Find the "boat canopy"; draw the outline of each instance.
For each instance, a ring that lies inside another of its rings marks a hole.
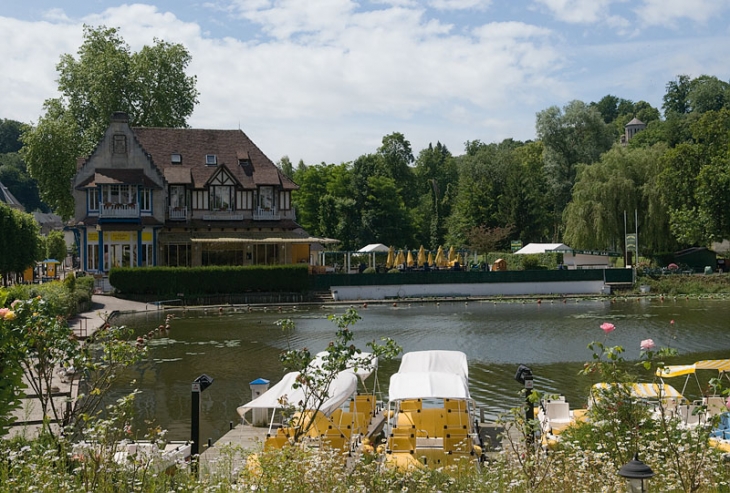
[[[311,409],[315,404],[311,395],[308,403],[304,402],[307,397],[302,387],[294,388],[300,372],[291,372],[284,375],[283,379],[260,396],[244,405],[237,408],[238,414],[243,418],[247,412],[253,409],[279,409],[283,407],[282,403],[283,397],[289,403],[302,410]],[[327,398],[319,409],[324,415],[328,416],[349,399],[357,391],[357,378],[354,372],[342,372],[332,381]]]
[[[682,394],[669,384],[641,383],[635,383],[630,385],[632,386],[631,392],[634,397],[642,399],[651,399],[666,398],[683,398]],[[613,384],[602,382],[594,384],[592,388],[598,390],[608,390]]]
[[[400,366],[398,373],[418,373],[437,372],[455,374],[462,377],[468,383],[468,364],[466,355],[462,352],[458,351],[440,350],[430,350],[428,351],[417,351],[404,354]]]
[[[355,373],[363,382],[377,370],[378,364],[378,357],[368,352],[361,352],[350,359],[346,372]],[[330,354],[326,351],[323,351],[316,354],[314,358],[309,365],[310,367],[315,368],[322,366],[324,359]]]
[[[715,370],[721,373],[724,372],[730,372],[730,359],[721,359],[719,360],[702,360],[690,365],[670,365],[657,369],[656,373],[657,377],[668,378],[692,374],[697,370]]]
[[[433,398],[452,399],[470,399],[467,381],[460,375],[452,373],[430,371],[432,372],[417,372],[397,373],[391,376],[389,390],[389,401],[395,401],[420,398],[425,399]]]

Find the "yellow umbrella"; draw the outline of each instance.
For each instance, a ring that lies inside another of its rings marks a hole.
[[[394,265],[395,257],[394,247],[390,245],[389,249],[386,263],[386,267],[387,269],[391,269]]]
[[[413,267],[415,262],[411,250],[408,250],[407,257],[407,266],[409,267]]]
[[[456,251],[454,247],[452,245],[449,250],[448,256],[448,260],[450,263],[456,260]]]
[[[401,265],[405,263],[405,257],[402,250],[400,250],[397,255],[396,258],[395,262],[395,266],[397,266]]]
[[[422,267],[426,262],[426,256],[424,247],[421,245],[418,253],[417,260],[417,265],[418,267]]]
[[[437,267],[445,267],[447,261],[444,254],[443,250],[441,246],[439,246],[436,256],[434,261]]]
[[[428,258],[427,262],[429,266],[434,266],[434,258],[433,253],[429,251]]]

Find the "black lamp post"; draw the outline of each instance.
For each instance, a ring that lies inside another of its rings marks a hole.
[[[194,380],[192,384],[191,401],[191,455],[194,456],[198,455],[199,451],[200,435],[200,396],[201,392],[208,388],[213,382],[214,379],[204,374]]]
[[[647,491],[645,482],[655,475],[654,474],[653,470],[647,465],[638,459],[638,453],[636,453],[633,459],[621,467],[618,474],[628,480],[631,493],[644,493]]]
[[[535,418],[533,404],[530,399],[533,388],[533,377],[532,370],[524,364],[520,364],[515,375],[515,380],[524,386],[524,392],[526,401],[525,406],[525,416],[527,425],[531,431],[532,429],[532,423]],[[526,438],[528,443],[531,444],[534,442],[534,432],[530,431]]]

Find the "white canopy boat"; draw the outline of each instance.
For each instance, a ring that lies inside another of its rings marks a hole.
[[[475,406],[468,389],[468,368],[465,355],[457,351],[421,351],[404,354],[398,373],[390,378],[387,431],[387,463],[400,468],[431,466],[435,467],[452,466],[467,462],[475,462],[481,455],[478,431],[475,424]]]
[[[268,428],[265,446],[279,448],[299,437],[326,444],[333,448],[349,449],[359,442],[362,437],[372,433],[379,409],[374,393],[375,388],[373,384],[373,394],[357,394],[358,378],[366,390],[365,381],[377,371],[377,357],[369,353],[360,353],[350,361],[346,370],[338,373],[330,383],[326,396],[322,399],[316,396],[314,391],[301,384],[299,372],[289,372],[276,384],[261,395],[236,409],[246,425],[254,425],[253,420],[249,421],[245,418],[250,411],[258,410],[264,413],[268,422]],[[317,354],[310,364],[310,369],[318,369],[326,366],[329,353],[325,351]],[[286,417],[281,413],[285,410],[294,410],[293,415]],[[381,414],[380,423],[385,418]]]

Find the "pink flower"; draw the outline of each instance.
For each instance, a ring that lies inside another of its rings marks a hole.
[[[672,319],[671,321],[670,319],[670,325],[674,325],[675,323],[676,322]]]
[[[0,308],[0,319],[4,319],[5,315],[10,311],[8,308]]]
[[[642,351],[649,351],[655,348],[655,344],[653,340],[651,339],[647,339],[642,341],[641,342],[640,347]]]
[[[604,333],[608,334],[613,331],[615,330],[615,326],[613,324],[606,322],[604,322],[600,327],[604,332]]]

